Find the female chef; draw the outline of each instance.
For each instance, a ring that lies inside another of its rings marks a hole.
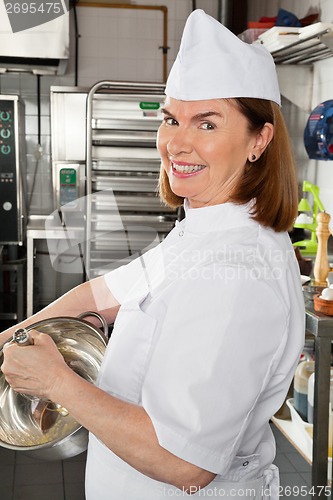
[[[280,98],[274,64],[269,53],[259,45],[246,45],[214,19],[198,9],[191,14],[186,24],[179,53],[168,79],[163,117],[158,136],[158,147],[162,161],[160,185],[163,199],[174,207],[185,202],[186,216],[162,243],[128,265],[79,286],[19,326],[24,326],[51,316],[76,315],[85,310],[96,309],[115,324],[96,387],[83,379],[68,368],[49,335],[33,332],[34,345],[19,348],[13,344],[6,345],[2,369],[13,390],[48,398],[61,404],[90,432],[86,473],[86,500],[155,500],[188,495],[246,499],[278,498],[278,470],[272,463],[275,456],[274,440],[268,421],[284,401],[303,345],[304,311],[298,266],[286,230],[290,228],[297,213],[297,192],[294,166],[287,136],[279,108]],[[13,333],[11,328],[2,334],[3,342]]]

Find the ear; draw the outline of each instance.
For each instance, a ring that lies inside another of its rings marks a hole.
[[[258,159],[262,154],[265,150],[272,139],[274,135],[274,127],[272,123],[266,122],[259,133],[255,136],[255,142],[251,151],[249,155],[249,160],[254,161]]]

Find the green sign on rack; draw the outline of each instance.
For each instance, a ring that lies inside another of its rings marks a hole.
[[[160,103],[158,102],[140,102],[140,108],[143,110],[158,110],[160,107]]]

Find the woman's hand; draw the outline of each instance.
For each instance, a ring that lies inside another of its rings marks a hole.
[[[14,342],[5,344],[3,349],[4,357],[4,361],[1,368],[9,385],[17,392],[31,395],[39,397],[52,399],[53,388],[59,384],[70,368],[68,367],[53,340],[49,335],[32,330],[28,332],[33,341],[33,345],[24,346],[20,346]]]
[[[14,343],[5,345],[2,370],[8,382],[15,391],[48,399],[61,405],[83,426],[89,430],[122,459],[142,473],[154,479],[186,489],[195,486],[203,487],[213,480],[215,474],[204,470],[179,458],[160,446],[152,423],[144,408],[117,398],[105,392],[78,375],[67,365],[50,336],[31,330],[29,330],[35,345],[21,346]]]

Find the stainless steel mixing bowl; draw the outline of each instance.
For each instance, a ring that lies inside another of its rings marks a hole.
[[[88,432],[65,410],[53,403],[17,393],[8,384],[0,369],[0,446],[18,451],[22,451],[36,458],[51,460],[65,459],[76,455],[84,451],[87,446]],[[88,312],[76,318],[72,317],[55,317],[35,323],[26,328],[27,332],[34,329],[51,336],[68,365],[77,373],[85,379],[92,383],[96,381],[107,343],[107,326],[104,318],[94,312]],[[103,324],[104,332],[83,318],[96,315]],[[0,357],[0,366],[3,361],[3,354],[1,348]]]

